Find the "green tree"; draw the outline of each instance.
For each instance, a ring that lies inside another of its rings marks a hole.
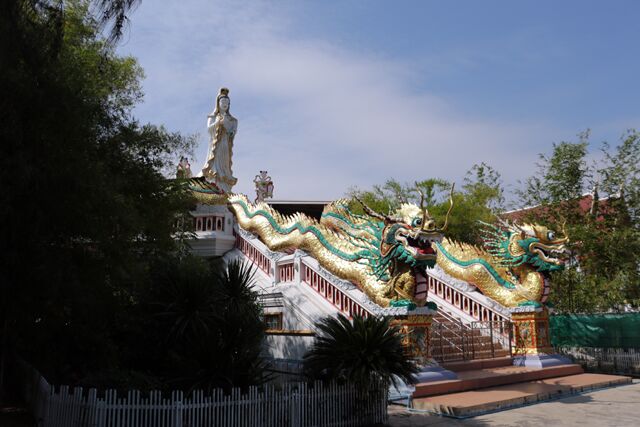
[[[400,184],[397,180],[391,179],[381,186],[374,186],[371,191],[364,191],[352,188],[348,194],[352,198],[357,197],[373,209],[382,213],[392,212],[402,204],[408,202],[420,204],[421,192],[424,196],[424,204],[441,227],[451,204],[448,198],[453,197],[454,207],[449,218],[449,224],[445,234],[448,238],[474,243],[479,243],[481,237],[478,226],[478,221],[493,223],[496,219],[496,215],[502,211],[504,203],[504,189],[500,174],[489,165],[482,163],[473,166],[466,174],[462,190],[449,195],[453,184],[442,179],[430,178],[418,181],[412,185],[408,184]],[[362,213],[362,209],[358,202],[353,201],[349,207],[356,212]]]
[[[172,231],[176,216],[187,214],[192,200],[179,182],[168,182],[161,170],[191,148],[193,141],[153,125],[140,125],[132,115],[132,109],[141,98],[140,80],[144,74],[133,58],[117,56],[113,46],[100,36],[100,24],[89,15],[87,2],[9,0],[0,6],[0,139],[0,176],[3,190],[0,194],[0,222],[5,226],[0,247],[0,314],[3,364],[10,353],[18,352],[39,367],[52,382],[73,382],[91,371],[117,366],[121,351],[117,333],[120,314],[131,306],[138,287],[145,286],[151,260],[177,251]]]
[[[535,205],[536,209],[530,209],[523,220],[538,222],[557,229],[566,221],[566,229],[570,238],[568,246],[572,255],[572,261],[564,271],[553,274],[551,299],[557,310],[564,312],[595,312],[616,309],[625,304],[636,306],[640,303],[640,255],[640,229],[638,219],[638,203],[640,167],[640,141],[637,131],[629,131],[623,135],[621,143],[613,150],[608,143],[603,145],[603,161],[600,166],[590,165],[587,160],[588,152],[588,132],[581,133],[577,143],[565,142],[554,145],[551,156],[540,155],[543,162],[539,164],[537,173],[526,181],[523,189],[518,192],[522,204]],[[591,206],[586,206],[582,196],[584,190],[593,179],[601,183]],[[606,198],[597,200],[603,194],[607,194]]]

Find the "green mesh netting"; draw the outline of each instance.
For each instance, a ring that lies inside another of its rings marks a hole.
[[[550,330],[553,346],[602,347],[635,348],[640,348],[640,313],[627,313],[623,314],[572,315],[556,315],[550,317]]]

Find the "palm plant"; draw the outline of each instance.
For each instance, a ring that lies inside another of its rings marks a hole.
[[[216,315],[216,306],[217,294],[215,284],[215,273],[211,271],[205,263],[194,257],[186,257],[184,259],[171,261],[160,271],[156,272],[157,280],[154,305],[158,308],[157,316],[161,319],[167,333],[166,338],[168,342],[181,346],[198,344],[200,340],[209,335],[213,332]]]
[[[305,373],[312,378],[347,381],[366,390],[381,380],[388,386],[393,383],[395,386],[397,378],[409,383],[415,382],[413,375],[419,371],[416,365],[405,356],[400,335],[397,329],[391,326],[389,318],[367,317],[355,316],[352,322],[340,314],[337,318],[330,317],[318,322],[317,327],[321,333],[311,349],[304,357]]]
[[[167,355],[166,363],[172,383],[185,389],[202,388],[208,390],[217,387],[244,387],[261,383],[263,379],[264,365],[260,357],[265,329],[256,293],[252,289],[255,270],[249,265],[241,262],[213,263],[209,265],[201,259],[189,256],[174,262],[156,272],[156,289],[154,293],[152,306],[164,335],[164,349]]]

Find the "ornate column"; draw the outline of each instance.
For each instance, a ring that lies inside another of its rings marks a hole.
[[[398,327],[402,336],[402,341],[406,356],[416,361],[421,366],[431,363],[430,330],[433,316],[430,314],[422,314],[420,315],[413,315],[395,316],[392,325]]]
[[[392,325],[398,327],[402,336],[402,340],[407,357],[414,360],[416,364],[420,367],[420,371],[416,376],[416,383],[422,383],[455,379],[457,378],[457,373],[442,368],[431,356],[431,328],[433,316],[437,311],[428,307],[419,307],[401,314],[396,312],[393,315]],[[385,310],[394,310],[389,308]]]
[[[553,353],[553,349],[551,345],[549,329],[549,316],[547,308],[540,306],[536,307],[532,306],[516,307],[510,309],[513,326],[513,346],[512,353],[514,365],[532,367],[546,367],[572,363],[568,358]]]

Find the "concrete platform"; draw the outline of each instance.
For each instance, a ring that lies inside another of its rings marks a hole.
[[[534,368],[515,366],[502,366],[480,369],[458,371],[458,379],[443,381],[436,381],[416,384],[413,396],[415,398],[425,397],[466,391],[509,384],[580,374],[584,372],[580,365],[573,364],[541,368]]]
[[[464,418],[499,410],[530,404],[579,393],[595,389],[632,383],[632,379],[628,377],[598,374],[579,374],[491,387],[482,389],[422,398],[413,398],[412,407],[419,410],[424,410],[443,415]]]

